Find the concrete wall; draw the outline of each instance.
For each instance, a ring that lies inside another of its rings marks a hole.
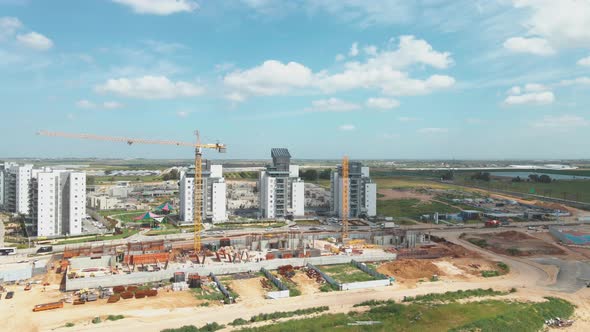
[[[283,291],[279,291],[267,292],[267,296],[270,300],[271,299],[288,298],[290,293],[289,294],[289,290],[281,290]]]
[[[103,256],[99,259],[91,259],[91,257],[77,257],[70,259],[70,264],[71,268],[78,269],[86,268],[101,267],[107,267],[111,266],[114,257],[110,256]]]
[[[89,278],[66,279],[66,291],[76,290],[84,288],[96,288],[99,286],[107,287],[154,282],[170,279],[174,272],[197,273],[200,275],[208,275],[211,273],[218,275],[233,274],[251,271],[258,271],[263,267],[269,270],[274,270],[283,265],[304,266],[308,263],[315,265],[348,264],[353,257],[357,261],[361,262],[384,261],[397,259],[395,254],[382,252],[384,253],[370,255],[348,256],[342,255],[305,258],[280,259],[257,262],[226,264],[220,264],[173,269],[151,272],[137,272],[129,274],[122,274],[110,276],[105,276]]]
[[[370,288],[390,285],[390,283],[389,279],[384,279],[380,280],[375,280],[360,282],[349,283],[341,284],[341,290],[349,290],[366,288]]]
[[[0,280],[7,282],[8,281],[15,281],[28,279],[32,277],[33,268],[31,263],[15,263],[13,264],[7,264],[0,267]]]

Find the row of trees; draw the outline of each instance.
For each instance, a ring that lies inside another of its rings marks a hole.
[[[300,177],[305,181],[316,181],[321,179],[324,180],[328,180],[330,179],[331,169],[324,169],[320,171],[316,169],[306,169],[300,171]]]

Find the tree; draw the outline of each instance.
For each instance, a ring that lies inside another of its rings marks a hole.
[[[305,181],[317,181],[319,175],[317,170],[315,169],[308,169],[300,172],[301,178]]]
[[[324,169],[320,172],[319,173],[319,179],[325,180],[329,180],[331,177],[331,169]]]
[[[442,180],[446,181],[450,181],[454,179],[454,175],[452,171],[448,171],[444,173],[443,173],[441,177]]]
[[[180,175],[177,169],[172,169],[171,171],[162,175],[162,179],[165,181],[174,180],[178,180],[180,176]]]
[[[489,182],[490,180],[490,173],[488,172],[480,172],[473,174],[471,177],[471,179],[484,181]]]
[[[531,181],[534,182],[539,182],[539,176],[536,174],[531,174],[528,176]]]
[[[539,178],[539,182],[544,183],[551,183],[552,181],[551,177],[547,175],[541,175]]]
[[[521,178],[518,176],[514,178],[512,178],[512,182],[521,182],[523,181],[522,178]]]

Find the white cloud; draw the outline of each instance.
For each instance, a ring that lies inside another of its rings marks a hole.
[[[366,107],[374,109],[385,110],[393,109],[394,108],[399,107],[400,103],[396,100],[395,99],[383,98],[369,98],[366,102]]]
[[[224,84],[234,92],[238,92],[244,95],[277,95],[290,93],[295,89],[306,89],[319,88],[322,92],[327,93],[357,89],[380,89],[382,93],[394,96],[427,94],[439,89],[449,88],[455,84],[455,78],[448,76],[435,74],[423,79],[412,79],[406,71],[415,65],[425,65],[438,69],[448,68],[453,62],[449,52],[437,52],[426,41],[417,39],[413,36],[401,36],[399,41],[397,49],[381,51],[364,62],[353,61],[345,63],[343,71],[331,74],[325,70],[315,73],[309,68],[297,62],[284,63],[274,60],[265,61],[262,65],[246,70],[237,70],[224,77]]]
[[[186,118],[187,116],[188,118],[189,112],[185,111],[178,111],[177,113],[177,117],[178,116],[182,118]]]
[[[84,99],[76,102],[76,107],[84,109],[94,109],[98,108],[111,109],[117,109],[122,107],[124,106],[120,103],[115,101],[107,101],[100,104]]]
[[[234,102],[242,102],[246,100],[246,98],[243,94],[236,92],[232,92],[234,93],[227,94],[225,97],[225,98]]]
[[[121,108],[124,106],[120,103],[115,101],[107,101],[102,104],[102,107],[106,109],[116,109]]]
[[[80,100],[76,102],[76,107],[84,109],[89,109],[96,108],[96,104],[87,100]]]
[[[549,129],[564,130],[571,129],[579,127],[586,127],[590,126],[590,121],[576,115],[562,115],[560,116],[546,116],[541,120],[533,123],[532,126],[536,128],[543,129]]]
[[[572,47],[586,47],[590,46],[590,1],[586,0],[513,0],[513,3],[516,8],[523,8],[528,9],[531,14],[523,24],[528,30],[528,34],[532,36],[539,36],[549,41],[552,46],[569,48]]]
[[[349,124],[339,125],[338,129],[342,131],[352,131],[356,129],[357,128],[353,125]]]
[[[550,46],[547,40],[540,38],[533,38],[513,37],[506,40],[503,45],[508,50],[519,53],[527,53],[544,56],[555,54],[555,50]]]
[[[550,88],[544,85],[535,83],[528,83],[522,87],[516,86],[512,87],[507,93],[508,95],[503,102],[507,105],[521,105],[525,104],[534,105],[545,105],[553,103],[555,99],[554,95]]]
[[[305,110],[307,111],[328,112],[346,112],[356,110],[360,108],[359,104],[350,103],[337,98],[330,98],[326,99],[312,101],[312,107]]]
[[[348,54],[350,55],[348,56],[354,57],[358,55],[359,54],[358,43],[356,42],[354,42],[351,47]]]
[[[366,55],[373,56],[377,55],[377,47],[373,45],[369,45],[363,48],[363,49]]]
[[[546,92],[532,93],[527,93],[519,95],[512,95],[505,98],[504,103],[508,105],[520,105],[524,104],[541,105],[545,105],[553,103],[555,99],[553,92],[547,91]]]
[[[52,40],[48,38],[43,35],[36,32],[32,32],[25,34],[17,35],[18,42],[25,46],[33,49],[42,51],[50,49],[53,45]]]
[[[363,63],[357,62],[349,62],[345,64],[345,68],[343,72],[331,75],[326,74],[318,75],[317,86],[327,92],[343,91],[360,88],[380,88],[383,93],[390,95],[417,95],[429,93],[435,90],[451,87],[455,82],[454,78],[444,75],[433,75],[424,80],[413,79],[409,77],[407,73],[400,71],[416,64],[427,65],[437,69],[445,69],[453,63],[449,52],[436,52],[425,40],[418,40],[413,36],[402,36],[399,40],[398,49],[391,51],[383,51]]]
[[[261,65],[248,70],[242,71],[237,70],[229,74],[224,77],[224,83],[231,88],[252,95],[264,95],[268,96],[288,93],[292,88],[302,88],[310,85],[312,82],[313,75],[311,70],[305,66],[296,62],[291,62],[284,64],[275,60],[267,60]]]
[[[579,77],[574,79],[568,80],[564,80],[560,81],[559,85],[563,86],[580,85],[590,85],[590,77]]]
[[[430,128],[422,128],[417,131],[418,133],[423,134],[429,135],[432,134],[443,134],[448,133],[449,130],[446,128],[428,127]]]
[[[549,89],[548,87],[541,84],[533,83],[529,83],[524,85],[524,91],[529,92],[537,92],[548,91]]]
[[[519,86],[515,86],[511,88],[507,93],[511,95],[517,95],[521,94],[521,88]]]
[[[0,40],[9,36],[11,36],[19,29],[23,26],[19,19],[15,17],[0,17]]]
[[[146,99],[169,99],[183,97],[190,97],[200,95],[204,92],[203,88],[194,84],[182,81],[174,82],[164,76],[145,76],[137,78],[128,78],[110,79],[103,84],[95,87],[95,90],[100,93],[112,93],[127,97]]]
[[[578,61],[577,62],[578,65],[582,66],[586,66],[590,67],[590,56],[583,58]]]
[[[190,0],[112,0],[113,2],[131,7],[133,11],[139,14],[144,14],[167,15],[183,12],[191,12],[199,8],[197,2]]]
[[[342,54],[337,54],[335,58],[336,61],[343,61],[345,58],[346,57]]]

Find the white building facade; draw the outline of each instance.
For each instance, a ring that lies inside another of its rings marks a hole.
[[[202,174],[203,184],[203,191],[202,195],[203,203],[203,220],[207,220],[215,223],[222,222],[227,220],[226,198],[226,184],[222,174],[223,170],[222,165],[212,165],[207,161],[204,166]],[[179,186],[179,195],[180,199],[179,214],[179,220],[181,225],[193,224],[194,212],[194,181],[195,171],[193,166],[187,170],[181,171]]]
[[[360,162],[349,162],[349,189],[347,194],[349,203],[348,209],[349,213],[348,217],[354,218],[365,217],[372,217],[377,215],[376,207],[377,189],[376,184],[371,180],[369,167],[363,167]],[[331,173],[331,213],[341,218],[343,217],[342,212],[343,181],[342,174],[342,167],[340,164],[336,170]]]
[[[261,171],[258,184],[260,208],[260,214],[262,218],[270,219],[275,218],[300,217],[304,216],[305,212],[304,181],[299,178],[299,166],[290,164],[291,155],[288,150],[284,148],[272,148],[271,155],[274,164],[267,166],[266,171]]]
[[[45,169],[34,173],[29,189],[30,199],[28,222],[31,226],[32,231],[38,236],[78,235],[82,233],[82,221],[86,215],[86,175],[82,172],[73,172]]]
[[[20,166],[20,165],[13,163],[5,163],[3,167],[0,170],[0,181],[2,185],[0,206],[5,210],[9,212],[23,214],[29,214],[29,194],[28,189],[33,173],[33,165],[28,164]]]

